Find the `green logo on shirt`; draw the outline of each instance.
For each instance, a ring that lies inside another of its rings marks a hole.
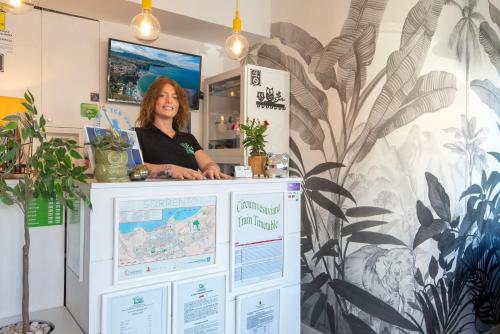
[[[194,150],[192,146],[187,143],[181,143],[180,145],[183,147],[188,155],[192,155],[194,154]]]

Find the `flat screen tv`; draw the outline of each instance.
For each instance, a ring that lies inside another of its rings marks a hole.
[[[199,100],[201,69],[201,56],[164,49],[113,39],[109,39],[108,58],[108,75],[107,100],[111,102],[140,104],[143,96],[152,83],[160,76],[165,76],[176,81],[187,93],[190,109],[199,110]]]

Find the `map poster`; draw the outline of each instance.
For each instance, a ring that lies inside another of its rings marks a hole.
[[[162,197],[146,199],[117,199],[115,218],[115,282],[147,277],[170,272],[190,269],[215,263],[216,241],[216,206],[217,196],[182,197]]]
[[[283,277],[284,247],[284,226],[283,222],[284,212],[284,193],[280,192],[276,193],[257,193],[251,194],[233,193],[232,210],[232,255],[233,288],[237,288]]]
[[[280,303],[280,297],[279,290],[271,290],[273,291],[259,292],[260,293],[245,296],[245,295],[238,297],[237,302],[237,324],[240,334],[272,334],[279,333]]]
[[[106,334],[166,334],[170,327],[169,323],[168,304],[169,286],[164,285],[160,286],[152,286],[136,289],[127,290],[103,295],[102,300],[102,324],[101,333]]]
[[[225,334],[225,304],[226,280],[224,275],[220,275],[213,277],[198,278],[194,280],[185,281],[174,284],[173,325],[173,332],[180,334],[202,333],[207,334]]]

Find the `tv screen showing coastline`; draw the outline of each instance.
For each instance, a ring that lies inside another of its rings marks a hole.
[[[174,80],[187,91],[190,109],[199,109],[199,98],[201,67],[201,56],[189,54],[117,40],[110,38],[108,54],[108,88],[107,101],[114,102],[140,104],[143,96],[152,83],[160,76],[164,76]]]

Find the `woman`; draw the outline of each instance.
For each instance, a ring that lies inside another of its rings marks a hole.
[[[165,77],[159,77],[150,87],[144,96],[141,104],[139,117],[136,122],[139,127],[135,129],[137,133],[145,164],[153,177],[165,176],[177,179],[227,179],[231,177],[221,172],[218,166],[202,149],[195,137],[188,133],[178,131],[185,126],[188,120],[188,105],[185,92],[176,82]]]

